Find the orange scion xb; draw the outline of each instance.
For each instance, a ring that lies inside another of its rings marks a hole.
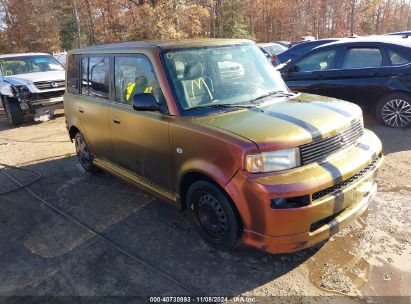
[[[309,247],[330,237],[362,214],[375,196],[377,187],[374,177],[383,160],[381,142],[374,133],[364,128],[361,109],[357,105],[331,98],[290,92],[276,70],[252,41],[244,40],[202,39],[198,40],[133,42],[89,47],[70,51],[68,57],[64,103],[67,126],[70,138],[74,141],[79,161],[85,170],[91,172],[103,169],[144,189],[182,209],[188,209],[198,232],[207,243],[219,250],[230,250],[240,242],[271,253],[293,252]]]

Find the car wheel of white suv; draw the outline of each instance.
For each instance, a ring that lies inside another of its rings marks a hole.
[[[4,108],[7,115],[9,121],[11,125],[15,126],[21,124],[22,120],[22,111],[18,102],[12,100],[6,97],[4,99]]]

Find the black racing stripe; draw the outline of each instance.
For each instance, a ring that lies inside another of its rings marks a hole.
[[[356,146],[359,148],[367,152],[371,152],[372,156],[372,160],[374,160],[377,156],[376,152],[371,150],[371,147],[365,144],[361,143],[360,143]]]
[[[332,236],[336,234],[340,231],[340,223],[336,220],[332,221],[332,222],[328,224],[330,232],[329,236],[331,237]]]
[[[326,162],[322,163],[319,164],[319,165],[329,172],[332,176],[333,180],[333,184],[335,185],[343,181],[343,178],[341,173],[339,169],[330,163]]]
[[[333,214],[340,212],[342,209],[343,211],[344,203],[344,194],[341,190],[337,190],[333,195],[335,199],[335,201],[333,209]]]
[[[323,135],[319,129],[311,124],[306,122],[302,120],[286,114],[269,111],[264,111],[263,113],[276,118],[281,119],[294,124],[302,128],[311,134],[312,140],[315,141],[323,139]]]
[[[310,102],[308,104],[324,108],[338,113],[346,117],[352,117],[353,115],[353,113],[346,111],[340,108],[336,107],[323,103]]]

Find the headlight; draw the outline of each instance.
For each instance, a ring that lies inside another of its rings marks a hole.
[[[17,95],[17,90],[14,86],[10,85],[10,90],[14,97],[15,96]]]
[[[300,154],[298,148],[291,148],[293,149],[279,150],[280,151],[266,152],[249,155],[246,156],[246,170],[251,173],[264,173],[268,172],[279,171],[289,169],[296,167],[300,165]]]
[[[29,94],[30,96],[30,91],[28,87],[24,85],[19,85],[21,86],[16,86],[15,89],[17,93],[17,97],[22,98],[27,98]]]

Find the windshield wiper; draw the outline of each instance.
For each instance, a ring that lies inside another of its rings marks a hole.
[[[290,96],[294,96],[294,93],[282,91],[283,90],[279,90],[277,91],[272,91],[266,94],[260,96],[256,98],[249,101],[250,103],[254,103],[259,100],[263,99],[270,96],[277,95]]]
[[[255,105],[247,104],[205,104],[207,105],[202,105],[193,107],[186,110],[192,110],[208,108],[247,108],[251,108],[255,107]]]

